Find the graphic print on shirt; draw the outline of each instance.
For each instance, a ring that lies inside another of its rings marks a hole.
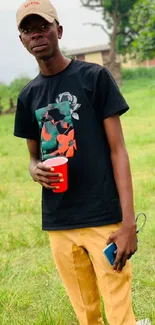
[[[66,93],[59,94],[57,98],[56,97],[56,102],[59,103],[65,101],[69,101],[70,107],[70,112],[72,116],[72,118],[77,119],[75,120],[79,120],[79,114],[77,112],[78,110],[81,106],[81,104],[78,104],[77,99],[78,98],[74,95],[72,95],[68,92],[64,92]]]
[[[42,161],[52,157],[59,156],[65,156],[68,158],[73,157],[75,152],[77,149],[74,129],[73,125],[72,118],[79,120],[79,115],[77,112],[81,105],[77,103],[77,98],[68,92],[61,94],[57,97],[55,104],[50,104],[46,107],[38,109],[35,113],[39,126],[41,133],[41,145]]]

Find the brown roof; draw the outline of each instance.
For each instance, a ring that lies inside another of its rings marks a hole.
[[[106,44],[107,45],[103,44],[105,45],[100,45],[92,47],[82,48],[70,50],[66,50],[66,55],[79,55],[91,53],[103,51],[107,51],[110,50],[110,45]]]

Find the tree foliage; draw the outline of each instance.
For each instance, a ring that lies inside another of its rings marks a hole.
[[[5,83],[0,83],[0,111],[11,108],[10,107],[10,103],[13,102],[15,106],[16,104],[17,98],[19,93],[30,80],[30,78],[28,77],[23,77],[25,76],[14,79],[9,85],[3,84]]]
[[[110,40],[110,43],[113,48],[115,47],[115,54],[119,52],[124,53],[126,49],[134,38],[135,38],[134,31],[132,28],[130,20],[130,14],[137,0],[80,0],[83,6],[93,10],[101,11],[102,16],[103,20],[103,24],[93,24],[91,25],[96,25],[101,27],[108,35]],[[105,21],[106,25],[105,27],[104,23]]]
[[[10,97],[14,100],[12,101],[16,101],[17,97],[20,92],[25,86],[27,84],[30,82],[30,78],[28,77],[22,76],[24,77],[20,77],[13,80],[10,84],[8,88],[9,88]]]
[[[136,32],[136,36],[132,43],[132,50],[134,53],[138,53],[140,60],[150,59],[155,58],[155,0],[139,0],[135,5],[130,18],[130,23],[132,27],[135,31]]]
[[[4,108],[8,107],[9,99],[9,90],[7,85],[3,83],[0,83],[0,113],[3,109]]]

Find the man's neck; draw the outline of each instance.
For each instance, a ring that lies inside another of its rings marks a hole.
[[[54,75],[62,71],[68,66],[71,61],[71,60],[66,57],[65,57],[60,53],[58,53],[58,55],[47,60],[48,61],[38,60],[38,62],[40,69],[41,73],[46,76],[50,75]]]

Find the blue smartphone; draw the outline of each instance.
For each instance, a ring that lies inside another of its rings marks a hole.
[[[116,257],[117,251],[117,247],[115,243],[112,243],[108,245],[103,251],[104,254],[108,260],[111,265],[113,265]]]

